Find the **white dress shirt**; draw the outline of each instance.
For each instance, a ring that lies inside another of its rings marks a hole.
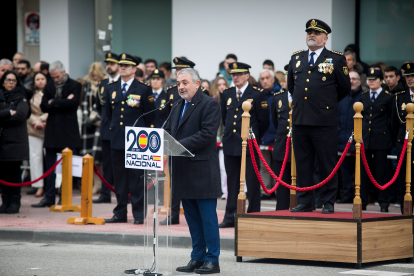
[[[374,92],[376,92],[375,99],[377,98],[382,91],[382,87],[380,87],[377,91],[372,91],[370,88],[370,100],[372,96],[372,94]]]
[[[308,62],[310,62],[311,56],[310,54],[313,52],[316,54],[313,56],[314,60],[314,63],[316,63],[316,61],[320,55],[324,48],[324,47],[321,48],[314,51],[311,51],[309,48],[308,57]]]
[[[241,91],[240,98],[242,97],[244,92],[249,84],[249,82],[246,82],[246,83],[243,87],[239,89],[240,88],[236,87],[236,95],[238,95],[238,91],[240,90]]]
[[[122,88],[124,83],[125,83],[127,84],[125,88],[125,92],[127,92],[132,83],[134,79],[134,77],[132,78],[126,82],[124,82],[121,78],[121,90]]]
[[[112,78],[110,75],[109,78],[109,83],[116,81],[120,78],[120,77],[119,73],[116,77],[115,75],[115,78]]]

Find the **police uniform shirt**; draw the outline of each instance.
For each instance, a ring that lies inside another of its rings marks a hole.
[[[372,99],[373,93],[376,92],[375,97],[376,100],[377,98],[382,91],[382,87],[381,87],[376,91],[374,91],[370,90],[370,99]]]
[[[244,91],[245,91],[249,84],[248,81],[243,87],[239,89],[239,88],[236,87],[236,97],[239,95],[240,98],[241,99],[243,95]],[[241,93],[239,94],[239,90]]]
[[[120,76],[120,74],[119,74],[113,78],[110,76],[109,75],[108,81],[109,79],[109,83],[111,83],[119,80]]]
[[[155,100],[157,100],[157,99],[163,90],[162,86],[161,88],[155,91],[154,89],[153,92]],[[159,107],[158,105],[157,107]]]
[[[316,54],[313,55],[314,63],[316,63],[316,61],[320,55],[322,51],[325,48],[321,48],[314,51],[310,51],[309,49],[308,58],[308,62],[310,62],[311,58],[311,54],[312,52]]]
[[[134,79],[133,77],[132,79],[131,79],[126,82],[124,82],[121,78],[121,91],[125,91],[125,95],[128,91],[128,90],[132,83]],[[126,83],[127,85],[125,86],[125,90],[123,90],[124,84]]]

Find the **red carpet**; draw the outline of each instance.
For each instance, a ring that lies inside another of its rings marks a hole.
[[[297,217],[304,217],[323,218],[346,219],[353,219],[353,212],[336,212],[333,214],[324,214],[320,211],[307,212],[293,213],[289,210],[283,210],[281,211],[272,211],[266,212],[248,213],[244,215],[253,215],[270,216],[274,216]],[[362,219],[380,218],[385,217],[389,217],[402,216],[397,214],[374,213],[368,213],[362,212]]]

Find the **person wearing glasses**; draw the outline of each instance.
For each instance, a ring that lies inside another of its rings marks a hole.
[[[229,64],[231,77],[235,85],[223,91],[221,102],[222,119],[224,127],[223,137],[222,139],[224,155],[224,160],[227,176],[228,194],[225,215],[223,221],[218,227],[223,228],[234,227],[234,218],[237,208],[237,198],[240,187],[240,175],[242,151],[241,124],[242,120],[241,116],[243,112],[242,103],[249,100],[252,105],[250,112],[250,125],[259,143],[270,125],[269,109],[266,95],[263,90],[251,85],[248,81],[250,74],[249,69],[251,66],[247,64],[239,62],[234,62]],[[246,174],[247,196],[249,204],[247,212],[260,212],[260,206],[261,194],[259,182],[255,174],[249,152],[247,150],[246,163]],[[256,155],[256,162],[259,167],[259,159]]]
[[[21,183],[20,172],[21,161],[29,159],[29,145],[26,121],[29,114],[29,106],[24,88],[21,83],[17,74],[11,71],[5,72],[0,80],[0,176],[1,180],[14,183]],[[0,207],[0,213],[12,214],[19,213],[21,196],[21,188],[2,185],[0,185],[2,190],[2,204]]]

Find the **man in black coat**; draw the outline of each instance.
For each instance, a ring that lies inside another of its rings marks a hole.
[[[241,126],[242,120],[241,115],[243,114],[242,103],[245,101],[250,101],[252,105],[250,112],[250,126],[259,142],[270,126],[270,115],[266,96],[262,89],[252,86],[248,81],[250,75],[249,71],[250,65],[239,62],[235,62],[228,65],[232,68],[231,73],[235,87],[231,87],[223,91],[220,103],[224,130],[222,139],[225,165],[227,177],[228,195],[226,207],[226,212],[223,221],[219,226],[221,228],[234,227],[234,216],[237,210],[237,198],[240,188],[240,174],[242,154],[242,149]],[[252,161],[250,157],[249,149],[247,149],[246,162],[246,174],[247,196],[249,204],[247,212],[260,212],[260,201],[261,197],[260,184],[253,168]],[[260,168],[259,156],[256,156],[256,162]]]
[[[59,61],[54,61],[50,67],[50,74],[53,81],[47,83],[45,87],[41,105],[42,112],[49,114],[46,123],[44,142],[44,147],[46,151],[45,160],[47,170],[54,165],[57,160],[57,154],[67,147],[76,153],[81,146],[81,142],[77,117],[77,110],[79,103],[81,88],[81,84],[69,78],[65,71],[63,64]],[[49,207],[55,204],[55,173],[51,173],[46,179],[45,196],[39,204],[33,204],[32,207]]]
[[[218,103],[213,99],[203,94],[200,88],[200,78],[194,69],[188,68],[180,71],[177,76],[177,85],[182,99],[175,103],[176,107],[172,113],[164,129],[196,156],[190,158],[186,157],[173,157],[172,168],[172,188],[173,198],[181,199],[186,219],[191,235],[193,248],[190,261],[186,266],[176,268],[181,272],[194,272],[198,274],[220,273],[219,261],[220,245],[217,212],[217,198],[221,196],[221,185],[219,173],[213,173],[219,171],[219,162],[217,153],[216,136],[220,121],[220,108]]]
[[[107,53],[105,61],[106,63],[106,70],[109,75],[109,78],[102,80],[99,86],[98,91],[98,96],[96,102],[96,106],[97,110],[100,115],[100,135],[102,150],[103,176],[110,185],[114,185],[114,179],[113,175],[111,154],[110,139],[110,121],[106,112],[105,104],[110,104],[106,102],[108,90],[108,86],[110,83],[118,81],[120,76],[119,74],[118,55],[111,53]],[[93,203],[111,203],[111,192],[104,183],[101,188],[100,197],[97,199],[93,200]]]
[[[143,170],[125,168],[125,127],[134,125],[135,121],[143,114],[155,109],[154,98],[151,87],[136,80],[134,77],[138,62],[136,58],[126,53],[119,55],[120,75],[120,79],[108,86],[108,90],[105,107],[107,115],[110,121],[110,131],[111,147],[112,167],[114,175],[114,184],[117,201],[117,205],[114,209],[114,216],[110,219],[105,220],[106,223],[110,223],[127,222],[127,214],[128,194],[130,194],[134,224],[143,224],[146,213],[146,205],[144,202],[144,193],[147,191],[144,188]],[[136,122],[136,127],[150,127],[155,115],[153,111]]]
[[[324,180],[332,172],[337,162],[337,140],[338,112],[337,105],[340,100],[350,93],[351,88],[346,61],[342,53],[326,50],[325,45],[332,30],[326,23],[318,19],[311,19],[306,24],[307,35],[306,40],[309,50],[303,50],[293,53],[289,64],[288,83],[288,89],[293,97],[293,141],[296,163],[301,165],[297,165],[297,187],[307,187],[313,184],[311,180],[314,174],[314,167],[315,155],[319,165],[320,175]],[[338,184],[338,179],[336,174],[327,184],[320,196],[324,204],[322,213],[333,213]],[[312,212],[313,191],[307,192],[297,192],[298,205],[290,211],[294,212]]]
[[[380,185],[384,185],[388,181],[387,174],[387,156],[392,147],[392,141],[390,120],[392,113],[392,109],[393,95],[388,91],[383,89],[381,85],[383,82],[383,75],[382,70],[371,68],[368,73],[368,82],[370,89],[361,93],[360,100],[364,106],[363,113],[362,132],[366,158],[369,166],[375,179]],[[371,183],[366,172],[365,168],[361,167],[361,191],[362,207],[364,211],[368,202],[368,193]],[[381,212],[388,212],[389,202],[388,189],[384,190],[380,190],[378,196],[378,201],[381,208]]]

